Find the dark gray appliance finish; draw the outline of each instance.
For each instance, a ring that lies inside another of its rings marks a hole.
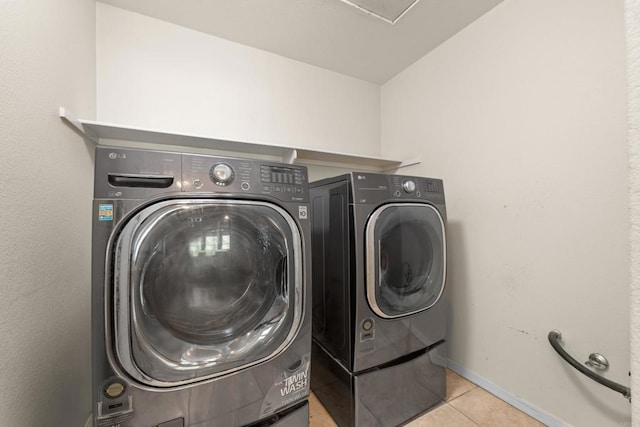
[[[344,379],[353,393],[371,371],[411,370],[412,359],[429,360],[438,383],[444,384],[446,353],[446,332],[448,297],[445,291],[446,268],[445,201],[442,180],[409,176],[354,172],[310,184],[312,217],[313,287],[313,336],[315,345],[314,365],[320,372],[327,371],[322,366],[338,363],[349,376]],[[331,402],[323,401],[319,384],[338,383],[319,379],[315,373],[312,377],[312,388],[331,412]],[[364,387],[360,387],[361,392],[351,398],[362,402],[370,397]],[[437,395],[444,399],[444,388],[434,386]],[[418,414],[408,411],[404,414],[409,418]],[[381,420],[381,425],[392,425]],[[381,379],[387,374],[379,373]]]
[[[92,266],[92,377],[94,426],[182,426],[193,427],[261,425],[296,426],[307,424],[311,335],[309,194],[306,168],[264,161],[149,150],[140,150],[99,146],[96,150],[96,168],[94,192]]]
[[[349,371],[338,361],[321,348],[314,340],[312,354],[311,385],[314,393],[331,415],[339,427],[367,426],[372,427],[388,427],[401,425],[423,413],[430,408],[442,402],[446,393],[446,376],[445,369],[436,349],[422,351],[400,362],[355,374]]]

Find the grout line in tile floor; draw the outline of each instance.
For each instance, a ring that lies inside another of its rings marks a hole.
[[[544,425],[536,420],[450,370],[447,370],[447,395],[444,401],[429,411],[406,424],[406,427],[544,427]],[[335,423],[327,411],[316,397],[313,393],[310,397],[310,427],[336,427]]]
[[[465,381],[473,386],[465,389],[460,393],[454,396],[449,395],[445,401],[440,405],[449,407],[450,412],[451,410],[460,415],[452,415],[448,416],[452,419],[450,424],[453,425],[454,421],[456,426],[460,425],[461,426],[466,424],[475,426],[479,426],[479,425],[449,403],[463,396],[478,386],[467,381],[460,377],[460,379],[456,379],[457,384],[461,384]],[[447,375],[447,390],[451,390],[452,376],[456,374],[448,370]],[[424,414],[416,419],[416,422],[425,417],[428,418],[430,414]],[[463,420],[459,417],[463,417],[468,421],[460,422]],[[415,426],[421,426],[420,422],[418,422]],[[410,427],[413,424],[409,423]]]

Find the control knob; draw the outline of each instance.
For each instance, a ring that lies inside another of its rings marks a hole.
[[[403,190],[407,193],[411,193],[415,191],[416,187],[415,182],[412,180],[405,180],[404,182],[403,180],[402,186]]]
[[[212,167],[210,174],[210,178],[214,183],[218,185],[223,186],[227,185],[233,181],[234,175],[233,169],[228,165],[224,163],[219,163]]]

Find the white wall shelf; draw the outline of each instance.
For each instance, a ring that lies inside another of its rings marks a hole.
[[[232,141],[197,135],[191,135],[125,126],[75,118],[69,111],[61,106],[59,114],[62,120],[71,125],[84,136],[98,145],[103,139],[108,140],[131,141],[168,145],[210,149],[231,152],[273,156],[281,158],[284,163],[293,163],[310,164],[378,171],[388,171],[420,163],[419,160],[396,160],[387,158],[363,156],[352,154],[251,142]]]

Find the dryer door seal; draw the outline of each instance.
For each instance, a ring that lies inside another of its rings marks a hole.
[[[367,300],[374,313],[383,318],[396,318],[416,313],[427,309],[435,304],[440,298],[444,290],[446,265],[446,245],[444,221],[438,210],[429,204],[407,203],[395,203],[381,206],[370,216],[366,229],[366,264],[367,268],[366,285]]]

